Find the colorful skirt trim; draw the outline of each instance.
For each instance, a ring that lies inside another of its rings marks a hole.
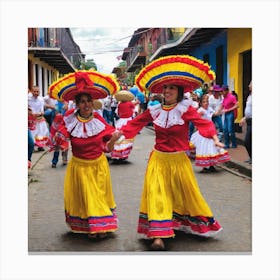
[[[192,165],[190,160],[185,152],[167,153],[154,150],[150,156],[146,172],[143,191],[141,199],[139,220],[138,225],[138,233],[145,234],[147,238],[166,238],[175,236],[174,230],[182,230],[189,233],[204,236],[212,236],[221,230],[221,226],[213,217],[213,213],[205,200],[200,190],[193,171]]]
[[[97,217],[90,217],[83,219],[79,217],[70,216],[69,213],[65,212],[66,222],[73,232],[80,233],[93,233],[108,232],[112,232],[116,230],[117,228],[117,216],[115,212],[115,209],[111,209],[113,215],[109,216]]]
[[[119,143],[116,143],[112,152],[111,153],[111,158],[114,159],[127,159],[129,156],[132,150],[133,146],[134,139],[125,139]]]
[[[103,153],[99,158],[90,160],[81,159],[73,156],[67,166],[64,185],[64,204],[65,208],[66,222],[73,232],[87,233],[110,232],[117,230],[118,226],[118,222],[117,215],[115,211],[116,205],[112,189],[110,170],[106,156]]]
[[[190,152],[192,155],[195,151],[195,165],[198,166],[205,167],[212,166],[229,161],[230,157],[229,153],[225,149],[215,146],[214,140],[211,138],[206,138],[200,135],[198,131],[196,131],[196,132],[192,134],[190,141]]]
[[[134,139],[125,139],[120,142],[117,142],[115,143],[113,151],[111,153],[111,158],[114,159],[127,159],[132,151]],[[130,118],[121,118],[116,121],[115,125],[116,129],[121,129],[121,127],[127,124],[132,118],[133,117],[128,117]]]
[[[215,235],[223,229],[218,222],[212,217],[206,217],[200,216],[192,217],[188,215],[181,215],[177,213],[173,212],[173,216],[172,220],[154,221],[148,221],[148,215],[141,212],[139,216],[138,229],[138,233],[145,234],[147,238],[169,238],[175,236],[174,230],[178,230],[190,234],[206,237],[211,237]]]

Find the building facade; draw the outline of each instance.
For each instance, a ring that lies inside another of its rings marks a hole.
[[[34,84],[40,87],[40,95],[44,96],[47,94],[49,85],[60,76],[74,71],[79,67],[85,56],[81,51],[78,45],[74,41],[71,32],[69,28],[28,28],[28,87],[30,90]]]
[[[252,78],[252,28],[140,28],[135,31],[129,43],[128,47],[124,50],[122,58],[127,64],[127,72],[137,74],[144,65],[160,57],[170,55],[182,54],[194,56],[209,64],[216,74],[216,79],[214,82],[221,85],[227,84],[229,88],[237,93],[239,104],[237,122],[241,119],[244,113],[245,102],[248,95],[248,85]]]

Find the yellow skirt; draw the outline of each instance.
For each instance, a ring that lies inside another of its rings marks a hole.
[[[85,160],[73,156],[68,164],[65,177],[64,188],[64,198],[66,222],[73,232],[87,233],[112,232],[117,229],[117,216],[115,212],[116,206],[112,189],[111,177],[108,162],[104,153],[99,158],[92,160]]]
[[[141,201],[138,228],[138,232],[144,234],[150,238],[154,238],[158,237],[163,238],[175,236],[174,229],[181,230],[189,233],[206,236],[210,236],[221,230],[221,226],[214,220],[212,212],[201,193],[193,171],[191,162],[185,152],[169,153],[161,152],[154,150],[151,154],[146,172],[143,191]]]

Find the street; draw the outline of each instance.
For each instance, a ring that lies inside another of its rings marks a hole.
[[[119,229],[109,238],[98,241],[89,240],[86,235],[71,233],[65,223],[63,195],[63,183],[66,166],[62,166],[61,157],[56,169],[51,167],[52,153],[46,153],[29,173],[28,200],[28,247],[30,255],[44,252],[53,253],[79,253],[84,252],[94,254],[105,252],[120,254],[129,253],[139,254],[143,253],[160,254],[210,254],[214,253],[231,254],[251,254],[252,246],[252,210],[252,182],[246,178],[235,175],[219,167],[217,173],[205,174],[199,174],[201,168],[193,166],[202,193],[223,229],[216,237],[207,239],[185,234],[181,232],[176,232],[176,237],[166,241],[166,252],[149,252],[149,241],[143,239],[137,232],[138,213],[145,171],[150,152],[154,143],[154,131],[144,128],[135,140],[132,152],[127,162],[120,164],[110,162],[110,166],[113,189],[117,206],[117,212],[119,220]]]

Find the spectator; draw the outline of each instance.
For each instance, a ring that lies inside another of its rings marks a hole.
[[[212,121],[213,121],[218,131],[218,137],[221,142],[223,139],[223,128],[222,115],[221,117],[222,111],[222,104],[223,98],[221,94],[222,90],[222,89],[219,85],[215,85],[213,88],[213,94],[209,96],[209,107],[213,109],[214,111],[214,113],[212,117]]]
[[[32,96],[28,97],[28,106],[31,110],[32,112],[31,113],[35,120],[35,127],[31,132],[34,140],[34,144],[38,147],[38,151],[44,151],[44,148],[47,144],[49,140],[49,128],[47,123],[44,117],[44,100],[42,96],[40,96],[39,87],[37,86],[33,86],[32,89]]]
[[[245,123],[246,121],[247,127],[245,137],[245,147],[248,153],[249,157],[249,159],[244,162],[246,162],[250,164],[252,164],[252,80],[249,85],[249,94],[247,98],[245,109],[245,113],[244,111],[245,116],[241,119],[240,125],[243,126]]]
[[[225,147],[226,149],[230,148],[230,142],[231,144],[231,148],[237,148],[236,138],[234,124],[234,110],[239,107],[238,106],[238,101],[237,101],[235,96],[230,93],[227,84],[222,87],[223,92],[222,113],[224,113],[224,135]]]
[[[112,124],[112,107],[111,109],[112,101],[112,96],[107,96],[103,101],[103,117],[108,124]]]
[[[55,117],[56,113],[56,111],[57,101],[49,96],[49,92],[47,95],[43,97],[44,101],[44,117],[48,123],[49,127],[50,128],[53,121]]]

